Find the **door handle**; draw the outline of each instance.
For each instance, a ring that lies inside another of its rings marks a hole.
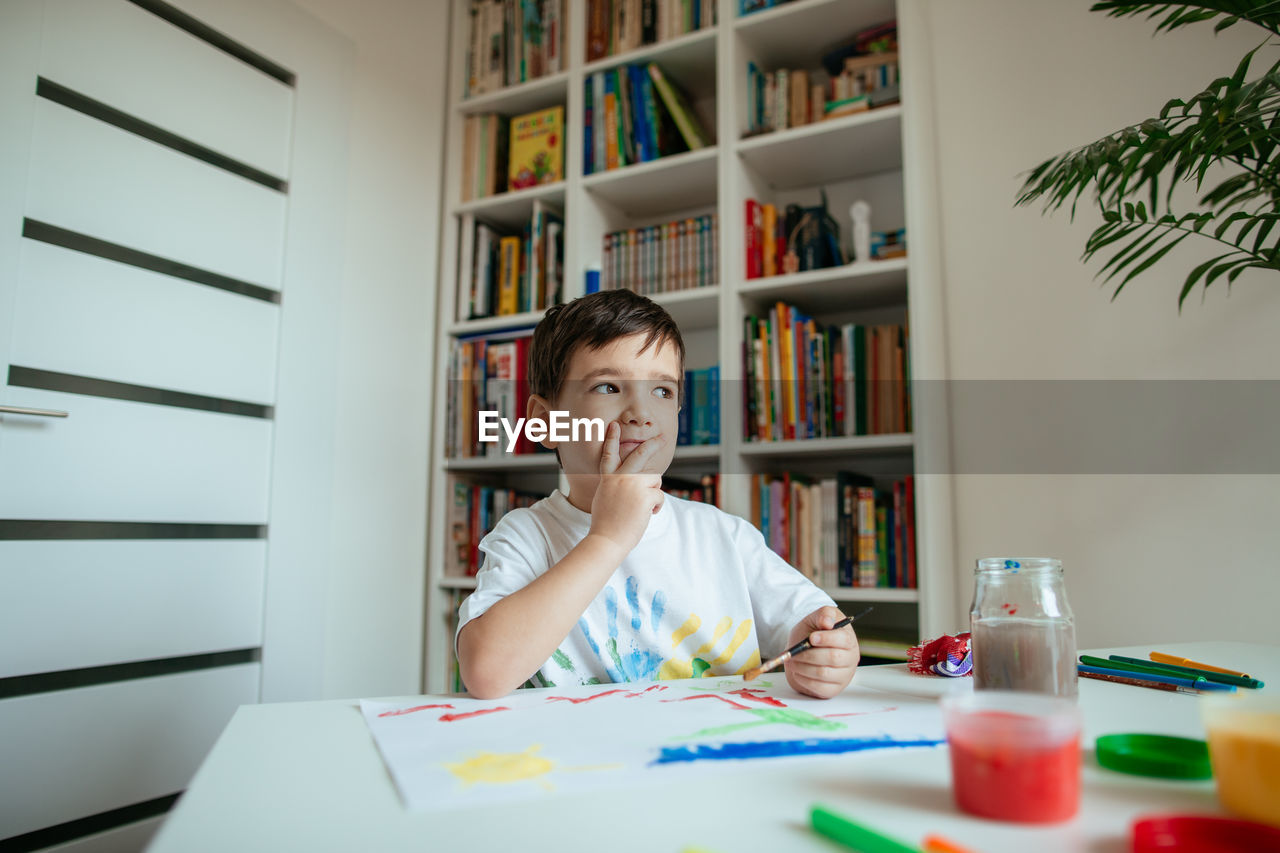
[[[0,405],[0,414],[12,414],[34,416],[64,418],[68,417],[69,413],[64,411],[21,407]]]

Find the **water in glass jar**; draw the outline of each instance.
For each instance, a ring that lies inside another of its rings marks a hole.
[[[988,617],[976,621],[972,627],[973,669],[976,689],[993,689],[1027,691],[1067,697],[1077,697],[1077,673],[1075,629],[1073,622],[1024,619],[1015,617],[993,618]]]

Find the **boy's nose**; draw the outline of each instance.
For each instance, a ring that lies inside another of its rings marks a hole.
[[[626,424],[647,426],[652,423],[652,417],[648,408],[640,398],[632,397],[627,402],[626,406],[619,416],[619,420]]]

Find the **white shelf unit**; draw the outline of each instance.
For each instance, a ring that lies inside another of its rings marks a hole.
[[[678,449],[672,474],[720,472],[723,508],[747,517],[750,473],[789,470],[819,474],[843,468],[886,477],[915,470],[918,589],[829,588],[838,604],[867,602],[906,618],[921,638],[955,630],[958,613],[952,539],[952,506],[946,454],[947,413],[937,408],[945,395],[923,395],[912,401],[916,433],[765,443],[743,440],[740,404],[724,392],[742,380],[740,344],[744,317],[783,299],[825,322],[899,322],[910,314],[913,379],[945,379],[941,279],[937,271],[929,50],[914,0],[798,0],[739,19],[738,0],[717,0],[718,24],[659,44],[585,64],[586,2],[566,0],[565,72],[463,101],[467,41],[467,0],[453,0],[441,264],[430,524],[425,685],[430,692],[445,691],[453,652],[449,618],[455,594],[474,588],[474,579],[445,576],[450,475],[547,492],[561,482],[553,456],[448,460],[444,454],[446,407],[444,377],[455,336],[535,324],[542,313],[456,322],[455,310],[459,234],[477,218],[511,226],[529,218],[534,197],[561,206],[565,216],[565,297],[581,296],[587,268],[602,261],[602,238],[607,232],[709,213],[719,214],[719,284],[655,296],[674,316],[686,337],[689,368],[719,363],[722,381],[720,444]],[[867,27],[896,17],[899,25],[903,102],[839,119],[744,139],[746,61],[753,60],[763,69],[817,67],[823,50]],[[583,86],[592,73],[627,63],[654,60],[685,89],[716,144],[704,149],[584,177],[583,173]],[[825,188],[847,252],[850,232],[848,205],[858,197],[871,201],[874,230],[908,229],[909,257],[746,281],[743,230],[746,198],[813,206]],[[511,115],[559,104],[565,106],[565,181],[461,204],[463,119],[482,110]],[[866,642],[863,653],[899,658],[901,650]]]

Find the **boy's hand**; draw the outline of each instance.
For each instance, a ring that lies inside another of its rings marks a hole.
[[[844,616],[837,607],[826,606],[812,612],[792,629],[788,643],[788,648],[808,638],[813,647],[794,656],[785,665],[785,673],[789,684],[797,691],[818,698],[830,698],[841,692],[850,682],[860,659],[859,645],[852,625],[834,631],[829,629]]]
[[[608,426],[600,460],[600,478],[592,500],[590,533],[609,539],[623,549],[624,555],[632,550],[642,537],[650,518],[662,506],[661,475],[652,473],[640,473],[646,463],[658,449],[661,436],[654,436],[640,444],[623,461],[619,462],[620,425],[614,420]]]

